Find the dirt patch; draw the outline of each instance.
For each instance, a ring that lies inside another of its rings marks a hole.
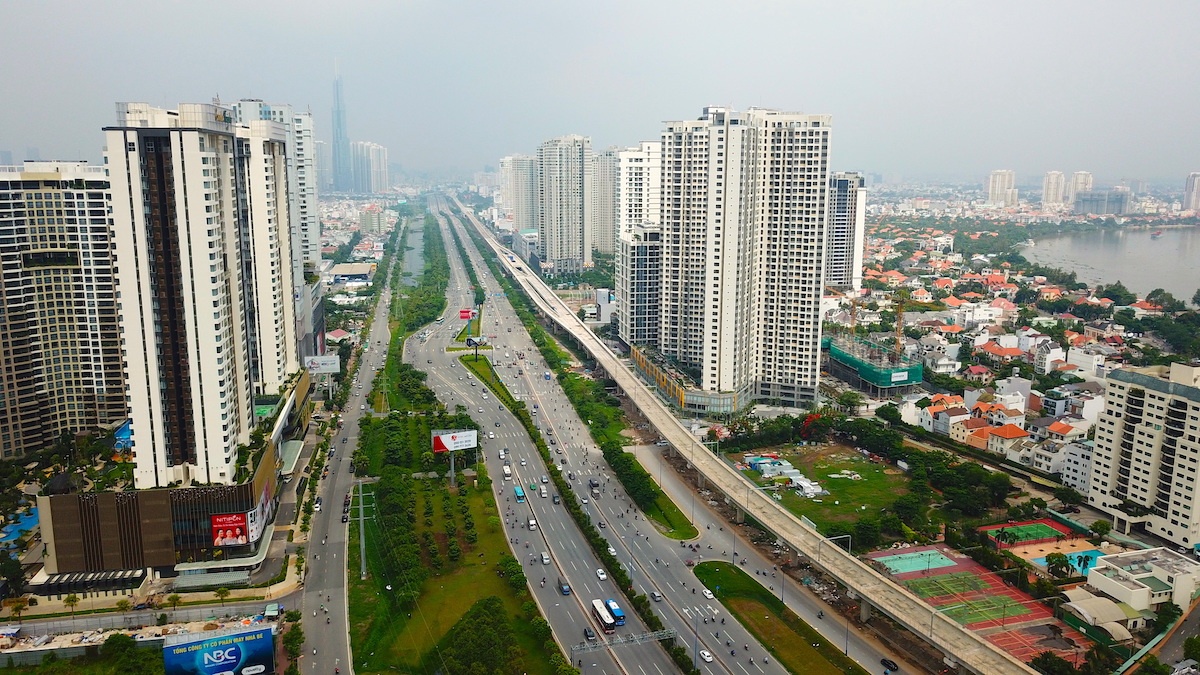
[[[635,445],[648,445],[658,440],[659,435],[636,406],[631,401],[627,396],[618,397],[620,401],[620,406],[628,426],[622,431],[622,435],[633,440]]]
[[[884,473],[887,475],[900,475],[904,473],[902,470],[888,468],[890,469],[884,469]]]

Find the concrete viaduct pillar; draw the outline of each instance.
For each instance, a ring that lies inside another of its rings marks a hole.
[[[861,623],[865,623],[869,621],[872,615],[872,608],[869,602],[864,598],[860,596],[859,599],[860,608],[859,615],[859,619]]]

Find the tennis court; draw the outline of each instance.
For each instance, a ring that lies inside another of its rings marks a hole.
[[[1070,530],[1064,526],[1047,519],[980,528],[980,532],[986,534],[997,547],[1004,545],[1018,545],[1034,543],[1055,541],[1060,537],[1069,538],[1072,534]],[[996,533],[1004,531],[1011,540],[1002,543]]]
[[[923,599],[960,594],[987,589],[991,585],[972,572],[956,572],[939,576],[919,577],[902,580],[903,584]]]
[[[977,625],[984,622],[1000,622],[1001,627],[1011,618],[1033,613],[1033,611],[1017,600],[1005,594],[998,595],[975,595],[971,597],[958,597],[938,611],[965,626]]]
[[[883,564],[894,574],[902,574],[912,572],[956,566],[956,562],[935,549],[929,549],[899,554],[872,558],[878,562]]]

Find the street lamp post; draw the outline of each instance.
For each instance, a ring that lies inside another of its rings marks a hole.
[[[818,554],[817,558],[819,563],[821,560],[821,550],[824,542],[828,541],[832,542],[844,538],[848,540],[847,552],[852,550],[852,538],[850,534],[845,534],[843,535],[838,535],[831,537],[823,538],[819,541],[818,548]]]

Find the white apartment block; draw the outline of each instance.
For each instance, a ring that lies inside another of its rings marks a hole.
[[[1015,172],[1011,170],[996,170],[991,172],[988,182],[988,196],[987,203],[992,206],[1007,207],[1018,206],[1017,191],[1015,184]]]
[[[538,235],[538,256],[543,273],[549,276],[579,273],[592,265],[591,223],[593,219],[593,201],[591,197],[594,167],[590,139],[582,136],[570,135],[547,140],[539,146],[537,153]]]
[[[108,210],[111,206],[110,183],[103,167],[80,162],[25,162],[23,166],[0,166],[0,347],[0,458],[10,459],[56,446],[62,438],[123,422],[127,418]]]
[[[658,141],[643,141],[636,147],[627,148],[618,152],[618,213],[617,226],[618,232],[624,232],[644,223],[659,224],[661,212],[662,144]]]
[[[659,338],[660,302],[662,267],[662,231],[660,225],[649,223],[641,223],[621,232],[618,238],[618,249],[615,261],[618,336],[627,344],[657,346]]]
[[[1186,179],[1185,186],[1184,199],[1182,205],[1182,210],[1200,211],[1200,172],[1191,172]]]
[[[662,135],[662,223],[664,240],[659,344],[661,352],[695,374],[700,390],[748,395],[786,405],[799,405],[814,398],[819,374],[820,310],[830,174],[828,168],[830,117],[759,109],[738,113],[712,106],[697,120],[669,122]]]
[[[355,192],[362,194],[379,194],[387,191],[390,186],[388,171],[388,150],[383,146],[372,142],[362,141],[351,142],[351,166]]]
[[[511,155],[500,159],[500,189],[505,223],[510,223],[511,230],[516,234],[538,228],[538,163],[535,157],[524,155]]]
[[[1086,496],[1090,489],[1094,447],[1094,442],[1090,440],[1079,440],[1063,445],[1063,460],[1060,475],[1063,484],[1074,489],[1082,495]]]
[[[1042,207],[1059,207],[1064,205],[1065,201],[1065,196],[1066,182],[1065,175],[1060,171],[1051,171],[1046,173],[1043,180],[1042,199]]]
[[[616,251],[616,237],[617,233],[619,181],[618,148],[610,148],[593,154],[593,187],[591,193],[593,217],[588,226],[591,230],[591,239],[594,252],[606,255],[613,255]]]
[[[181,104],[178,110],[166,110],[139,103],[118,103],[118,125],[106,128],[105,159],[113,196],[112,215],[127,396],[130,412],[137,488],[192,482],[226,484],[234,482],[238,445],[248,442],[254,419],[252,395],[257,391],[272,393],[298,365],[295,348],[288,208],[286,130],[267,120],[236,126],[233,109],[214,104]]]
[[[1091,192],[1094,184],[1093,177],[1090,172],[1082,171],[1075,171],[1072,176],[1066,187],[1065,200],[1067,205],[1073,205],[1077,194]]]
[[[862,276],[865,236],[866,188],[862,174],[854,172],[837,172],[832,175],[830,181],[828,225],[825,246],[825,285],[837,289],[859,291],[862,286]]]
[[[1106,379],[1105,408],[1095,429],[1095,447],[1088,500],[1090,504],[1111,516],[1115,530],[1125,533],[1142,529],[1180,546],[1194,548],[1200,541],[1200,501],[1196,492],[1197,474],[1200,469],[1200,366],[1175,363],[1168,366],[1122,369],[1110,372]]]

